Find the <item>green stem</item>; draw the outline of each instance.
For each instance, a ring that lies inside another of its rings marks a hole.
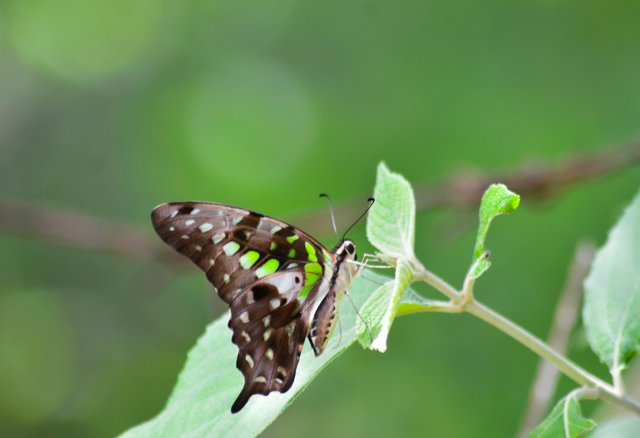
[[[630,410],[640,416],[640,404],[626,396],[618,395],[616,390],[610,385],[582,368],[554,350],[547,344],[510,320],[477,301],[473,301],[467,305],[465,310],[502,331],[530,349],[537,354],[556,366],[561,372],[579,384],[597,389],[602,398],[612,403]]]
[[[580,385],[590,387],[597,390],[601,398],[640,415],[640,404],[626,396],[617,392],[615,388],[582,368],[554,350],[547,344],[512,321],[474,299],[472,293],[467,297],[471,300],[463,301],[463,295],[446,282],[424,268],[418,263],[414,263],[414,279],[424,281],[451,299],[452,303],[460,305],[461,309],[479,318],[510,336],[531,350],[557,367],[560,371]]]

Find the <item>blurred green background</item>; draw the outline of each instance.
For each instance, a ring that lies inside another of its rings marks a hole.
[[[361,205],[372,190],[376,166],[380,159],[415,183],[436,182],[461,169],[500,171],[531,162],[552,163],[574,153],[599,150],[640,133],[640,3],[588,1],[352,1],[171,1],[1,0],[0,5],[0,197],[131,224],[151,233],[150,210],[158,203],[177,200],[211,200],[243,206],[285,219],[309,210],[327,211],[317,193],[329,192],[335,200]],[[5,437],[111,437],[161,411],[189,350],[209,322],[225,310],[197,269],[171,269],[167,263],[53,245],[25,235],[0,234],[0,432]],[[472,316],[424,315],[398,319],[392,331],[387,354],[366,352],[356,346],[329,367],[265,433],[266,437],[311,436],[512,436],[517,430],[536,365],[535,355]],[[479,298],[540,336],[545,336],[577,240],[587,236],[602,244],[608,228],[639,187],[640,173],[636,166],[537,204],[525,197],[517,214],[498,219],[488,238],[495,264],[476,286]],[[453,284],[460,285],[472,253],[474,213],[446,210],[418,214],[416,252],[427,266]],[[570,356],[604,378],[607,374],[577,335]],[[370,249],[361,226],[352,235],[362,249]],[[335,242],[331,234],[318,236],[330,247]],[[563,380],[560,391],[573,387]]]

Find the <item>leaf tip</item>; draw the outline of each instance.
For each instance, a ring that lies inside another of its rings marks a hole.
[[[507,214],[516,210],[520,204],[520,196],[508,189],[506,185],[502,183],[494,183],[489,186],[483,195],[481,202],[481,212],[484,211],[487,216],[493,216],[501,214]]]

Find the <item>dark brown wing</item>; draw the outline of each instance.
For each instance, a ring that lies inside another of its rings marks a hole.
[[[299,268],[273,274],[255,282],[242,291],[230,305],[231,315],[229,326],[233,331],[233,342],[240,347],[236,365],[243,375],[245,380],[243,388],[231,409],[232,413],[238,412],[253,394],[267,394],[273,391],[286,392],[293,383],[299,358],[306,337],[309,332],[310,322],[309,312],[303,311],[302,306],[298,299],[298,294],[304,283],[304,269]]]
[[[270,217],[247,210],[222,204],[195,202],[178,202],[159,205],[152,211],[152,222],[157,233],[169,246],[190,259],[203,270],[224,301],[230,304],[238,293],[274,266],[276,262],[267,265],[270,259],[277,259],[276,272],[312,263],[317,263],[314,271],[317,275],[316,280],[322,278],[326,267],[332,262],[332,254],[313,238],[299,229]],[[258,252],[258,258],[252,263],[241,263],[250,251]]]
[[[327,281],[323,275],[333,261],[333,255],[306,233],[281,221],[250,211],[221,204],[185,202],[164,204],[155,208],[152,213],[152,222],[157,233],[171,247],[191,260],[202,269],[222,299],[229,304],[231,312],[229,326],[233,332],[232,340],[239,348],[236,365],[243,375],[245,382],[242,390],[232,407],[232,412],[238,412],[253,394],[267,394],[273,391],[286,392],[293,383],[300,353],[311,326],[311,313],[320,285]]]

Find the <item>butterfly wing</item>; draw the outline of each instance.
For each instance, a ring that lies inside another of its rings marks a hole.
[[[157,233],[168,245],[191,260],[202,269],[223,300],[230,304],[240,291],[255,280],[271,273],[303,266],[309,275],[301,294],[304,298],[310,290],[303,290],[323,277],[326,267],[332,263],[333,255],[309,235],[294,227],[276,219],[247,210],[222,204],[193,202],[161,204],[152,211],[152,222]]]
[[[273,274],[255,282],[240,293],[231,305],[231,318],[228,325],[233,331],[233,342],[240,348],[236,365],[244,376],[245,380],[243,389],[231,408],[231,412],[238,412],[253,394],[267,394],[274,391],[286,392],[293,383],[298,362],[305,338],[309,332],[310,320],[302,310],[297,297],[304,280],[304,270],[299,268]]]
[[[229,326],[233,331],[232,341],[239,347],[237,366],[244,376],[245,384],[231,411],[238,412],[253,394],[267,394],[272,391],[286,392],[293,382],[300,352],[305,339],[309,333],[314,306],[320,286],[328,281],[324,275],[333,260],[333,255],[314,239],[302,231],[283,222],[251,211],[221,204],[184,202],[164,204],[155,208],[152,213],[152,222],[157,233],[168,245],[191,260],[202,269],[222,299],[230,305],[231,315]]]

